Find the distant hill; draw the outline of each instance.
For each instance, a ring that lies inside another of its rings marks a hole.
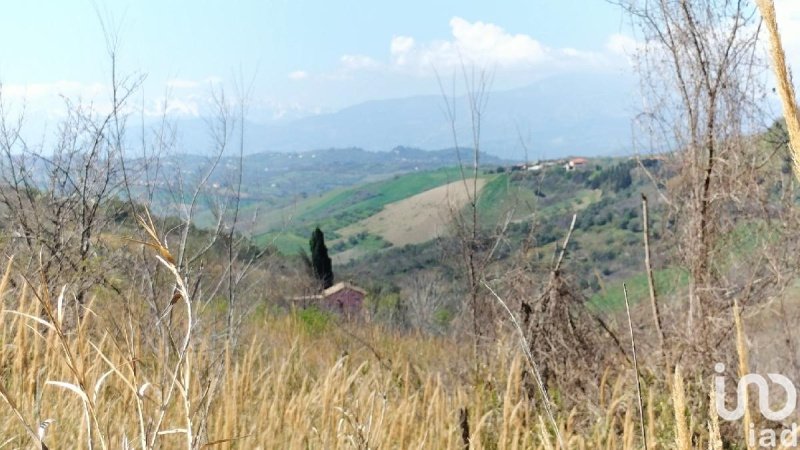
[[[333,148],[305,152],[289,153],[265,152],[246,155],[242,163],[242,193],[243,207],[265,212],[285,211],[283,208],[339,190],[388,180],[403,174],[421,174],[416,179],[423,180],[427,172],[458,166],[459,154],[454,148],[430,151],[407,147],[398,147],[386,152],[373,152],[358,148]],[[214,159],[210,157],[190,154],[168,156],[163,162],[161,175],[151,177],[160,187],[164,195],[158,196],[153,207],[158,211],[161,207],[168,208],[175,200],[169,193],[167,183],[180,179],[189,181],[202,177],[209,169]],[[215,222],[206,206],[232,197],[235,193],[239,163],[238,158],[224,157],[218,163],[208,182],[204,197],[210,200],[201,202],[201,225],[210,226]],[[494,167],[512,162],[482,153],[480,157],[482,167]],[[467,165],[473,160],[469,149],[460,149],[461,157]],[[456,179],[457,174],[450,175],[450,181]],[[428,185],[422,180],[421,187]]]
[[[452,214],[465,206],[467,200],[460,172],[455,166],[429,171],[420,171],[331,191],[320,195],[308,196],[280,209],[269,209],[258,203],[247,208],[257,207],[264,212],[248,231],[260,244],[271,244],[288,253],[294,253],[305,246],[305,240],[314,227],[320,226],[326,233],[334,254],[345,260],[383,248],[420,244],[440,236],[450,236]],[[511,166],[487,167],[481,169],[479,183],[479,205],[483,224],[490,230],[512,210],[512,224],[526,224],[536,215],[541,220],[557,222],[569,219],[571,213],[602,205],[593,215],[620,214],[616,209],[619,202],[636,206],[639,198],[630,194],[649,187],[646,179],[638,174],[634,184],[629,174],[638,173],[633,162],[626,158],[593,158],[586,167],[569,174],[557,163],[539,171],[511,170]],[[553,224],[553,238],[561,234]],[[617,182],[626,183],[623,187],[617,186]]]
[[[388,205],[397,203],[447,184],[460,180],[460,171],[456,168],[451,167],[428,171],[409,173],[351,187],[333,190],[322,195],[308,196],[282,208],[268,210],[257,204],[247,207],[245,213],[254,208],[265,209],[260,219],[247,231],[256,237],[256,241],[262,244],[273,244],[286,253],[294,253],[305,246],[309,229],[319,226],[324,230],[329,241],[333,241],[338,238],[345,238],[351,241],[332,249],[334,253],[356,246],[360,247],[364,250],[373,250],[390,244],[385,236],[367,233],[370,229],[355,224],[369,219],[382,212]],[[392,219],[392,227],[406,227],[410,215],[401,215]],[[432,236],[422,240],[429,240]]]
[[[509,221],[494,255],[501,267],[524,248],[530,270],[545,272],[551,267],[553,254],[563,239],[573,214],[578,214],[567,264],[593,308],[616,309],[620,297],[618,288],[624,280],[638,299],[646,296],[647,282],[641,272],[641,192],[651,197],[651,221],[660,216],[658,197],[654,187],[637,161],[627,158],[592,158],[580,168],[568,172],[559,164],[548,165],[539,170],[520,170],[510,165],[482,169],[477,183],[481,228],[479,234],[493,244],[499,223]],[[318,226],[323,230],[337,271],[343,279],[394,281],[400,284],[409,274],[442,269],[444,259],[459,247],[452,223],[453,215],[467,207],[468,198],[457,167],[392,176],[384,180],[356,185],[305,198],[279,209],[263,208],[259,220],[245,231],[260,245],[273,247],[285,255],[294,255],[307,248],[311,231]],[[659,257],[661,241],[653,236],[657,264],[656,281],[662,292],[670,292],[685,285],[686,272],[668,265]],[[661,160],[651,159],[642,162],[661,175],[669,174]],[[246,207],[246,214],[259,205]]]
[[[573,154],[593,156],[626,153],[630,147],[630,125],[634,110],[633,95],[635,84],[630,76],[615,74],[565,75],[548,78],[522,88],[491,93],[483,116],[481,148],[488,153],[505,158],[524,159],[520,136],[526,141],[532,159],[544,157],[555,158]],[[283,122],[265,124],[247,123],[248,152],[294,152],[333,147],[343,148],[356,147],[374,151],[387,151],[399,146],[433,149],[453,147],[452,131],[443,111],[444,101],[440,96],[433,95],[386,100],[371,101],[330,113]],[[206,126],[201,120],[185,120],[178,124],[187,152],[194,153],[202,152],[206,146]],[[463,96],[456,100],[457,123],[460,145],[471,146],[467,101]]]
[[[453,148],[431,151],[407,147],[397,147],[387,152],[368,151],[360,148],[333,148],[295,153],[263,152],[246,155],[242,163],[242,180],[244,196],[246,200],[269,200],[273,206],[292,198],[318,195],[335,189],[380,180],[394,175],[412,172],[421,172],[456,166],[459,162],[459,153]],[[171,171],[180,170],[184,178],[202,174],[211,162],[211,158],[198,155],[186,154],[169,157],[168,164]],[[236,180],[235,174],[238,170],[238,157],[222,157],[209,182],[218,186],[218,193],[224,194]],[[498,157],[481,153],[481,164],[490,166],[510,163]],[[471,149],[460,149],[461,158],[468,164],[472,161]]]

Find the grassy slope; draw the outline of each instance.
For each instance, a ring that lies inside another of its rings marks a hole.
[[[646,274],[643,272],[626,279],[624,281],[606,285],[604,289],[593,296],[589,300],[589,305],[593,308],[610,312],[615,312],[624,306],[624,296],[622,283],[624,282],[627,288],[629,301],[634,304],[649,298],[648,284]],[[687,285],[688,281],[688,273],[684,270],[672,267],[654,271],[654,278],[657,295],[669,295],[674,293],[679,289]]]
[[[519,187],[518,185],[512,184],[508,174],[499,174],[495,178],[488,182],[481,192],[478,204],[482,218],[482,222],[486,225],[492,225],[497,219],[505,216],[509,211],[514,210],[514,215],[513,219],[518,219],[530,214],[534,208],[537,198],[531,190]]]
[[[513,211],[512,222],[530,218],[533,213],[542,216],[551,216],[561,214],[570,214],[600,200],[603,191],[596,189],[587,189],[567,190],[558,192],[554,199],[537,197],[533,185],[516,182],[514,177],[526,177],[530,179],[540,176],[532,173],[504,173],[496,176],[485,186],[480,195],[479,203],[484,225],[494,226],[498,220],[505,217],[509,212]],[[558,168],[550,170],[561,170]]]
[[[337,216],[342,216],[342,213],[350,213],[361,216],[366,217],[380,210],[387,204],[404,199],[455,180],[458,176],[458,171],[454,169],[443,169],[435,171],[418,173],[394,177],[390,180],[371,184],[346,190],[338,193],[315,204],[301,215],[299,219],[310,219],[325,220],[326,216],[332,213]],[[336,229],[354,222],[346,222],[335,228]]]
[[[407,198],[458,179],[461,173],[455,168],[450,168],[395,176],[391,179],[352,188],[336,190],[318,197],[307,199],[289,207],[281,209],[264,217],[252,231],[260,245],[273,242],[280,250],[291,249],[296,253],[296,244],[305,240],[304,236],[315,226],[319,226],[332,238],[337,238],[336,231],[378,213],[387,205]],[[365,239],[365,243],[372,247],[381,247],[372,239]]]
[[[457,181],[425,191],[402,200],[388,204],[380,212],[347,227],[340,229],[340,234],[345,237],[361,232],[379,236],[396,246],[402,246],[410,244],[419,244],[450,233],[452,218],[452,212],[460,210],[467,205],[471,196],[467,191],[477,187],[479,193],[488,179],[479,178],[475,184],[469,182],[466,188],[461,181]]]
[[[632,303],[647,297],[646,279],[641,269],[641,231],[620,228],[618,221],[626,209],[639,209],[638,191],[648,191],[647,186],[639,185],[618,193],[588,188],[582,183],[573,182],[571,176],[553,172],[545,173],[545,182],[537,181],[541,175],[530,173],[507,173],[482,175],[486,182],[478,199],[484,226],[492,227],[513,209],[513,221],[520,223],[529,222],[535,213],[537,220],[558,218],[567,223],[573,213],[579,213],[579,219],[609,213],[615,218],[613,222],[584,229],[579,225],[573,236],[573,245],[580,250],[570,253],[570,268],[592,278],[603,272],[599,284],[603,287],[589,298],[593,307],[614,310],[622,306],[622,282],[627,283]],[[342,189],[299,203],[293,211],[293,221],[280,232],[279,226],[258,236],[258,243],[275,245],[283,254],[294,254],[308,245],[306,236],[313,226],[320,225],[325,232],[332,254],[339,256],[340,263],[386,248],[389,244],[379,236],[375,230],[363,229],[356,240],[352,229],[366,218],[373,217],[391,204],[397,205],[416,195],[457,179],[461,176],[457,169],[408,174],[354,188]],[[666,295],[687,284],[685,272],[673,267],[657,267],[656,279],[658,291]],[[594,254],[613,251],[615,259],[608,261],[594,261]],[[594,207],[603,199],[611,199],[611,204],[597,212]],[[555,242],[542,245],[542,251],[550,255]],[[542,186],[543,196],[536,196],[535,186]],[[556,228],[555,232],[560,240],[566,230]],[[638,217],[629,221],[639,224]]]

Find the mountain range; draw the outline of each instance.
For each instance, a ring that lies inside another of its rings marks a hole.
[[[499,157],[516,160],[563,157],[569,155],[588,156],[630,153],[631,122],[635,109],[636,85],[630,75],[610,74],[562,75],[543,79],[527,86],[511,90],[490,92],[481,116],[481,150]],[[320,149],[357,147],[371,151],[388,151],[400,146],[430,149],[454,147],[453,133],[446,112],[446,103],[442,96],[426,95],[405,98],[369,101],[334,112],[279,122],[246,122],[246,153],[275,152],[300,152]],[[184,152],[202,154],[207,144],[206,122],[198,119],[183,119],[177,123]],[[456,129],[460,146],[473,147],[468,98],[461,94],[455,101]]]

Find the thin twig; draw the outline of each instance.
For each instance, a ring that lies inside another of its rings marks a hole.
[[[567,234],[564,241],[562,248],[556,263],[553,269],[553,273],[556,274],[559,272],[562,263],[566,252],[566,249],[571,238],[572,233],[576,222],[577,214],[573,214],[572,220]]]
[[[665,366],[667,366],[665,351],[665,338],[659,309],[657,300],[657,296],[654,278],[651,261],[651,256],[649,236],[648,201],[646,196],[642,193],[643,231],[643,236],[645,252],[645,267],[647,275],[650,301],[653,315],[654,323],[659,341],[659,346],[661,357]]]
[[[644,410],[643,405],[641,385],[636,354],[635,342],[632,323],[628,298],[627,287],[625,283],[623,283],[623,290],[627,317],[629,326],[634,368],[636,377],[637,393],[638,405],[640,416],[640,423],[644,447],[646,450],[648,447],[646,430],[644,422]]]

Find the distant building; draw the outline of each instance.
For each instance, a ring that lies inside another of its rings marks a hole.
[[[509,170],[512,172],[519,171],[538,171],[542,170],[545,165],[544,163],[535,163],[537,164],[529,163],[525,163],[523,164],[516,164],[511,166]]]
[[[588,163],[587,159],[578,157],[580,158],[575,158],[571,159],[567,162],[564,165],[565,170],[570,171],[583,167]]]
[[[292,298],[291,300],[297,307],[306,308],[312,306],[316,306],[321,309],[338,313],[346,317],[355,317],[359,315],[362,309],[367,292],[363,289],[347,282],[339,282],[318,294]]]
[[[322,294],[322,303],[326,308],[343,314],[348,316],[356,314],[361,311],[367,293],[365,290],[346,282],[339,282],[329,288],[324,290]]]
[[[584,165],[588,163],[588,160],[584,158],[575,158],[570,160],[570,164],[571,164],[574,166],[580,166]]]

